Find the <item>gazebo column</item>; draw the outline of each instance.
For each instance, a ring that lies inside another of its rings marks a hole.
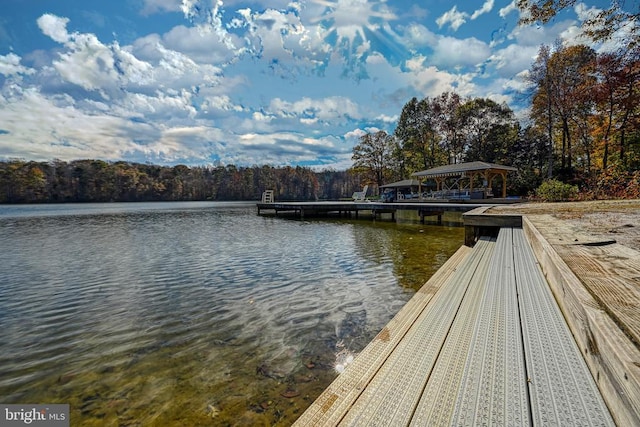
[[[487,198],[487,187],[491,187],[492,185],[491,179],[492,180],[491,174],[489,170],[485,170],[483,175],[484,179],[483,186],[484,195],[483,198]]]

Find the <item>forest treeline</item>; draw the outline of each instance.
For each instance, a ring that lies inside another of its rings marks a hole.
[[[115,202],[162,201],[210,201],[259,200],[263,190],[274,189],[276,200],[303,200],[336,199],[350,196],[361,187],[358,177],[346,171],[330,171],[316,172],[308,168],[259,166],[247,167],[225,166],[211,167],[163,166],[123,162],[107,162],[99,160],[90,160],[40,162],[17,160],[0,162],[0,203]]]

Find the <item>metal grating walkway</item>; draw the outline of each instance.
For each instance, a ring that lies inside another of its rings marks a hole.
[[[463,248],[423,287],[296,422],[294,426],[353,426],[546,425],[614,425],[611,417],[540,270],[522,229],[502,228],[497,239],[481,238],[473,249]]]

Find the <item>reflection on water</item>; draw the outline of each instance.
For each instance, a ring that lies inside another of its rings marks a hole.
[[[431,274],[462,244],[463,228],[364,220],[296,221],[257,216],[253,204],[191,203],[129,204],[0,207],[0,393],[1,403],[70,403],[73,425],[290,425],[352,359],[393,316]]]

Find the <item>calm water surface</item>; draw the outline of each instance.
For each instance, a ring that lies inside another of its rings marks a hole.
[[[74,205],[0,206],[0,403],[70,403],[71,425],[290,425],[330,383],[354,353],[359,352],[463,242],[463,227],[422,225],[412,219],[399,222],[335,219],[305,221],[257,216],[254,203],[199,203],[88,204]]]

